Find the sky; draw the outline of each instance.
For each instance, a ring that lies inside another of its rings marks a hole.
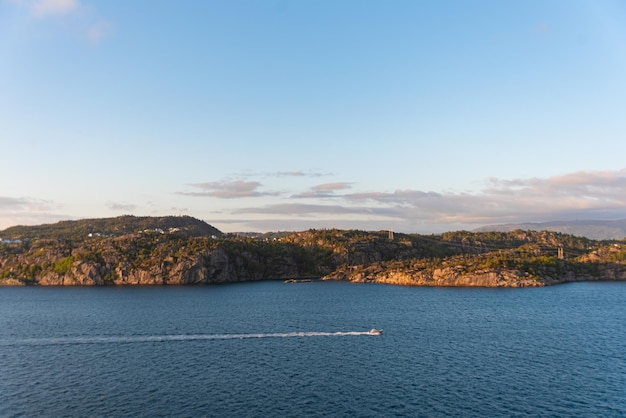
[[[447,0],[219,0],[196,1],[0,0],[0,228],[99,217],[187,215],[201,219],[224,231],[288,231],[321,228],[384,230],[413,233],[437,233],[495,224],[560,220],[626,219],[626,2],[606,0],[451,1]]]

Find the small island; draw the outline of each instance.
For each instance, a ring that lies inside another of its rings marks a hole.
[[[0,232],[0,286],[43,285],[48,286],[194,285],[262,280],[281,280],[289,283],[307,281],[313,278],[361,283],[378,283],[409,286],[537,287],[577,281],[626,280],[626,242],[622,240],[597,240],[549,231],[515,230],[508,232],[476,232],[460,231],[434,235],[405,234],[374,231],[315,229],[298,232],[279,232],[260,234],[225,234],[205,222],[188,216],[154,217],[123,217],[66,221],[48,225],[12,227]]]

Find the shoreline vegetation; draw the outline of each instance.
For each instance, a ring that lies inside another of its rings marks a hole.
[[[460,231],[434,235],[404,234],[390,232],[328,229],[260,234],[225,234],[205,222],[188,216],[154,217],[121,216],[112,218],[66,221],[48,225],[12,227],[0,232],[0,286],[114,286],[137,285],[194,285],[265,280],[282,280],[288,283],[308,282],[313,279],[412,286],[535,287],[577,281],[626,281],[626,240],[597,240],[549,231],[472,232]]]

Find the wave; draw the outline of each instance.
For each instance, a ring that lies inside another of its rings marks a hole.
[[[166,342],[179,341],[216,340],[247,339],[278,338],[333,337],[360,336],[371,336],[372,334],[368,331],[339,331],[337,332],[293,332],[271,333],[250,333],[228,334],[211,334],[151,335],[113,336],[83,336],[17,339],[0,341],[0,346],[37,346],[60,345],[89,344],[113,344],[136,343]]]

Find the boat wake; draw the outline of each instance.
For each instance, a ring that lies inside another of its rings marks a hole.
[[[340,331],[338,332],[295,332],[273,333],[250,333],[228,334],[192,334],[170,335],[144,335],[122,336],[102,336],[35,338],[28,339],[0,340],[0,346],[37,346],[60,345],[91,344],[115,344],[138,343],[166,342],[181,341],[216,340],[249,339],[278,338],[332,337],[363,336],[367,336],[378,335],[368,331]]]

